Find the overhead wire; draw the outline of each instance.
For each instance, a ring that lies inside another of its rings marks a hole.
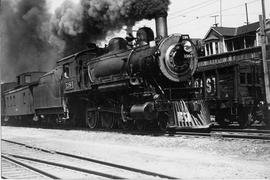
[[[195,19],[194,19],[180,23],[176,24],[170,28],[172,28],[172,29],[176,27],[177,26],[189,23],[195,21],[199,19],[202,19],[208,17],[212,15],[214,15],[220,12],[218,11],[204,15],[195,17]],[[222,10],[222,12],[231,10],[232,9],[242,6],[243,6],[243,4],[239,4],[239,5],[228,8]],[[251,1],[247,2],[247,3],[251,4],[260,0],[255,0]]]
[[[180,16],[184,16],[183,12],[184,13],[187,13],[195,10],[200,9],[204,7],[208,6],[212,4],[212,2],[216,1],[218,0],[210,0],[212,1],[206,0],[208,1],[205,1],[201,3],[196,4],[184,9],[179,10],[171,14],[169,14],[170,18],[168,19],[173,19]],[[181,13],[180,15],[176,15],[179,13]]]

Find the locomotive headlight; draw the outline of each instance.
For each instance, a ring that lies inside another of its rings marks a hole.
[[[185,41],[183,44],[184,50],[188,53],[190,53],[192,50],[192,45],[190,41]]]

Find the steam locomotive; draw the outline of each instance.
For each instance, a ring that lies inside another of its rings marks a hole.
[[[86,124],[89,128],[94,129],[100,127],[109,129],[116,127],[127,129],[131,129],[135,127],[140,130],[144,130],[149,126],[155,126],[163,130],[170,128],[208,128],[211,124],[208,108],[204,101],[195,97],[196,87],[188,87],[188,82],[191,78],[197,67],[197,58],[196,49],[188,35],[173,34],[168,36],[166,13],[156,17],[156,39],[152,29],[147,27],[140,28],[137,32],[136,38],[128,38],[124,39],[119,37],[111,39],[107,48],[100,48],[93,44],[90,44],[88,49],[59,60],[55,68],[42,76],[36,83],[26,85],[31,95],[32,110],[30,114],[34,116],[33,120],[37,122],[42,121],[63,123],[68,122],[72,124],[82,125]],[[12,113],[5,116],[7,117],[13,117]],[[10,92],[5,93],[7,96]]]

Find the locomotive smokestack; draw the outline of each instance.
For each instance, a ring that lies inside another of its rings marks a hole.
[[[159,14],[155,17],[156,29],[156,36],[159,37],[166,37],[168,35],[167,30],[167,13],[161,13],[163,14]]]

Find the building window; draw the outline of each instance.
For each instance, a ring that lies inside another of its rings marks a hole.
[[[246,84],[246,80],[245,73],[240,73],[240,84]]]
[[[212,43],[209,43],[210,54],[212,55],[213,53],[213,47]]]
[[[229,40],[225,42],[226,44],[227,51],[233,51],[233,42],[230,40]]]
[[[25,75],[25,83],[31,83],[31,76],[29,75]]]
[[[17,84],[20,85],[20,76],[17,76]]]
[[[25,99],[25,91],[23,94],[23,104],[26,104]]]
[[[208,56],[209,54],[209,44],[207,42],[206,47],[206,52]]]
[[[216,54],[220,53],[219,52],[219,49],[218,42],[215,42],[215,46]]]
[[[248,84],[252,84],[252,74],[251,73],[247,73],[247,82]]]
[[[246,48],[253,47],[255,46],[256,36],[246,36],[245,39],[246,44]]]
[[[244,49],[244,37],[237,37],[239,38],[235,38],[233,42],[234,42],[234,50]]]

